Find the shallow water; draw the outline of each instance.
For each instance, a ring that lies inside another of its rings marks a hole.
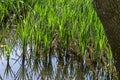
[[[33,56],[31,56],[32,52],[30,52],[29,44],[27,47],[27,53],[25,57],[23,55],[22,50],[20,46],[19,41],[18,44],[15,45],[11,52],[10,57],[5,56],[4,54],[0,54],[1,55],[0,60],[0,76],[1,80],[113,80],[111,75],[107,73],[109,72],[108,71],[103,69],[102,67],[98,69],[98,67],[99,63],[95,64],[98,65],[93,69],[87,68],[86,66],[86,62],[85,57],[83,62],[77,61],[77,60],[70,57],[69,56],[69,60],[66,61],[66,56],[63,56],[63,60],[61,60],[55,55],[53,55],[53,54],[44,58],[45,57],[41,55],[39,55],[43,57],[41,58],[36,58]]]
[[[113,75],[110,71],[109,73],[109,68],[105,65],[101,65],[101,63],[99,59],[94,63],[90,64],[89,56],[87,51],[85,51],[85,53],[83,57],[77,57],[80,55],[72,55],[72,53],[68,51],[67,53],[66,49],[64,52],[60,52],[55,49],[54,51],[50,53],[48,52],[42,52],[42,51],[35,55],[35,54],[31,49],[29,43],[27,46],[25,54],[23,51],[21,42],[17,39],[16,38],[14,34],[14,31],[12,31],[5,34],[7,35],[3,42],[2,40],[0,43],[0,80],[115,80],[113,79]],[[10,56],[7,56],[5,55],[6,49],[5,42],[6,44],[13,43],[12,51],[10,52]],[[33,48],[34,51],[34,45],[32,48]],[[5,45],[5,46],[3,46],[1,45]],[[106,62],[108,62],[107,60]],[[11,36],[12,35],[14,36]],[[12,41],[14,42],[11,42]]]

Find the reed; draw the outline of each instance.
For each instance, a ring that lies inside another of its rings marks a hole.
[[[93,43],[95,49],[95,53],[99,55],[101,54],[103,49],[109,53],[110,51],[108,47],[106,46],[108,45],[107,40],[104,33],[101,22],[99,20],[97,17],[95,12],[92,6],[91,0],[75,0],[77,1],[71,0],[39,0],[41,1],[33,0],[21,0],[17,1],[13,0],[6,0],[6,2],[0,2],[0,10],[1,8],[0,15],[0,25],[4,26],[2,22],[5,22],[6,18],[5,17],[6,15],[10,17],[12,16],[12,18],[8,18],[8,22],[7,20],[5,24],[16,24],[16,33],[18,36],[18,38],[21,42],[22,47],[23,45],[23,49],[27,47],[27,44],[30,44],[32,50],[34,46],[34,49],[35,53],[39,51],[41,44],[40,46],[41,42],[45,50],[49,50],[50,46],[51,48],[51,43],[52,43],[55,31],[57,31],[59,35],[60,42],[61,48],[62,50],[62,44],[65,48],[69,49],[69,45],[71,41],[77,40],[77,45],[79,45],[79,53],[76,54],[79,54],[84,55],[86,49],[89,43],[90,44],[92,41],[92,45]],[[112,59],[112,55],[110,52],[111,57]],[[14,13],[14,18],[13,16]]]

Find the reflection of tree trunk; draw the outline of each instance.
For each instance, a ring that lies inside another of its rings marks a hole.
[[[96,11],[102,23],[106,34],[110,45],[112,50],[115,61],[116,66],[120,73],[120,0],[93,0],[93,4]]]

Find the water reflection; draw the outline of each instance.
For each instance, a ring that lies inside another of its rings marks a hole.
[[[101,68],[96,67],[93,69],[88,68],[82,64],[84,63],[80,61],[75,57],[67,56],[67,60],[66,57],[66,55],[62,56],[65,57],[62,59],[57,56],[53,54],[49,53],[49,55],[41,54],[34,53],[30,51],[30,48],[28,44],[27,47],[24,52],[19,42],[13,48],[11,53],[10,56],[5,56],[4,54],[0,54],[1,55],[0,60],[0,80],[112,80],[112,75],[108,74],[109,72],[104,67],[104,70],[101,66]],[[55,53],[56,54],[57,54],[56,50]],[[97,66],[99,65],[97,62]],[[64,53],[67,54],[67,53],[68,52]],[[35,55],[37,56],[34,56]]]

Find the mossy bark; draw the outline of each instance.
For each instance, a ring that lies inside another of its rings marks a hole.
[[[101,21],[103,25],[106,35],[108,39],[108,41],[111,47],[113,54],[113,58],[114,56],[115,63],[117,70],[119,73],[120,75],[120,0],[93,0],[93,4],[95,11],[96,9],[97,14]]]

